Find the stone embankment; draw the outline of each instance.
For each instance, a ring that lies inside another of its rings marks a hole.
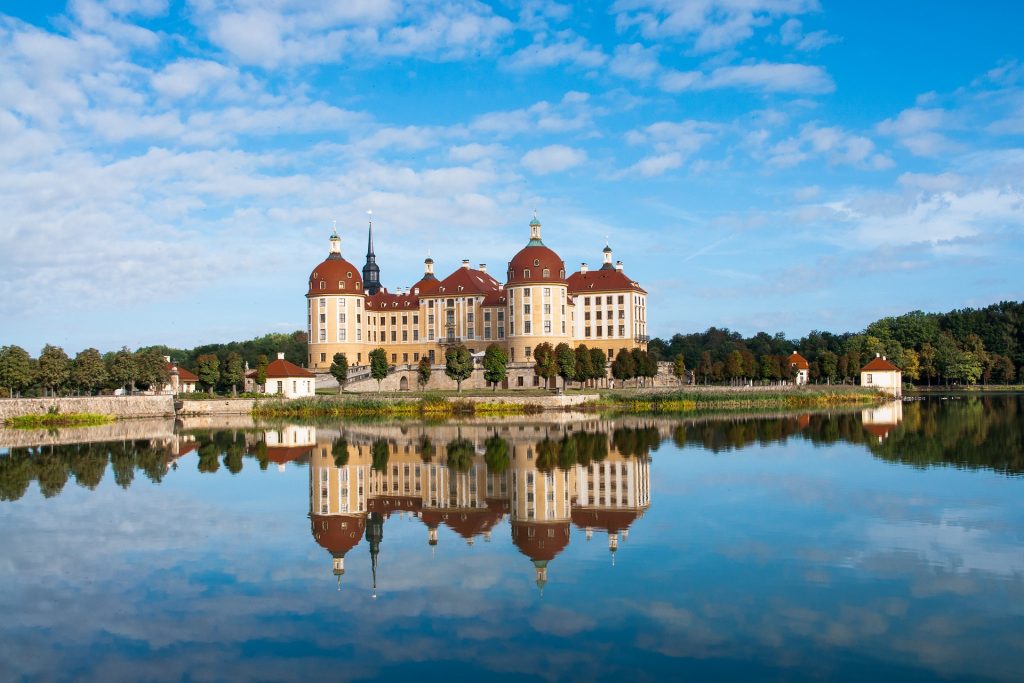
[[[169,417],[150,417],[139,419],[125,419],[102,425],[83,427],[64,427],[53,429],[10,429],[0,428],[0,448],[17,448],[85,443],[94,443],[118,441],[153,440],[171,440],[174,436],[175,420]]]
[[[10,418],[26,415],[42,414],[57,412],[62,414],[75,413],[83,413],[109,415],[119,419],[157,417],[173,417],[175,413],[173,398],[167,394],[156,396],[112,396],[6,399],[0,400],[0,423]]]
[[[256,404],[255,400],[251,398],[238,398],[234,399],[210,399],[177,401],[177,415],[184,417],[198,417],[220,415],[246,415],[251,414]]]

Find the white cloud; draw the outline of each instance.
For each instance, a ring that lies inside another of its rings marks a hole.
[[[567,31],[556,35],[553,40],[545,41],[535,39],[534,43],[517,51],[508,57],[503,63],[507,68],[514,70],[524,70],[546,68],[562,65],[568,65],[588,69],[600,67],[608,61],[608,57],[600,48],[590,45],[588,41],[581,37]]]
[[[540,175],[563,171],[581,164],[587,159],[586,153],[581,150],[558,144],[532,150],[526,153],[521,160],[522,165],[535,174]]]
[[[493,161],[505,156],[507,152],[506,148],[499,144],[489,144],[471,143],[466,145],[454,146],[449,149],[449,158],[453,161],[463,163],[479,161]]]
[[[913,107],[902,111],[897,117],[885,120],[878,124],[877,128],[880,133],[894,137],[913,154],[920,156],[934,156],[955,148],[955,144],[938,131],[952,124],[949,112],[941,109]]]
[[[805,34],[800,20],[792,18],[782,24],[780,28],[780,41],[783,45],[790,46],[801,51],[813,51],[834,43],[839,42],[840,38],[830,35],[826,30],[820,30]]]
[[[651,177],[661,175],[670,170],[678,168],[683,164],[683,155],[677,152],[673,152],[665,154],[647,157],[632,165],[626,170],[626,174],[637,174],[646,177]]]
[[[820,195],[821,187],[817,185],[811,185],[798,188],[794,191],[793,196],[796,201],[809,201],[815,199]]]
[[[237,70],[213,61],[185,59],[171,63],[153,75],[151,80],[153,89],[158,93],[171,99],[178,99],[208,94],[212,89],[221,94],[223,87],[233,85],[238,80],[239,74]]]
[[[801,14],[819,9],[816,0],[746,0],[742,2],[731,0],[703,0],[697,3],[686,0],[618,0],[611,9],[616,15],[616,24],[620,32],[635,26],[648,40],[677,39],[691,41],[696,52],[718,51],[729,48],[750,38],[756,29],[768,25],[776,17],[793,14]]]
[[[809,94],[829,93],[835,90],[835,86],[830,76],[822,67],[791,63],[772,63],[762,62],[756,64],[722,67],[715,69],[700,86],[706,89],[731,87],[759,89],[768,92],[787,92]]]
[[[892,160],[884,154],[877,152],[873,141],[865,137],[850,133],[837,126],[821,126],[815,123],[808,123],[801,128],[799,134],[779,142],[770,149],[768,162],[773,165],[783,167],[793,166],[816,157],[824,157],[830,164],[855,166],[866,169],[880,170],[890,168],[893,164]]]
[[[657,49],[645,47],[637,42],[629,45],[620,45],[616,47],[615,53],[609,67],[612,74],[634,80],[645,81],[651,79],[660,69],[657,57]]]

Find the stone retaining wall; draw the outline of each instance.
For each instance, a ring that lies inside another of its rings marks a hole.
[[[253,398],[240,399],[223,399],[189,400],[180,401],[181,407],[178,412],[178,416],[188,416],[192,417],[218,415],[247,415],[251,413],[256,402]]]
[[[53,407],[60,413],[86,413],[111,415],[120,419],[174,416],[173,396],[165,395],[155,396],[115,396],[0,399],[0,422],[10,418],[25,415],[49,413]]]
[[[175,421],[167,417],[153,417],[131,420],[125,419],[102,425],[83,427],[64,427],[53,429],[10,429],[0,428],[0,448],[12,448],[83,443],[93,443],[117,441],[154,440],[165,441],[173,438]]]

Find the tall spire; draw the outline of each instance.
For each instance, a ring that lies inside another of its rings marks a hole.
[[[383,528],[384,520],[380,513],[374,512],[369,515],[368,522],[366,528],[366,537],[370,547],[371,563],[373,586],[372,598],[377,598],[377,568],[380,545],[383,538]]]
[[[368,211],[369,218],[368,237],[368,244],[366,258],[366,263],[362,269],[364,289],[365,292],[371,295],[375,294],[381,289],[380,278],[380,270],[376,262],[373,243],[372,224],[372,211]]]

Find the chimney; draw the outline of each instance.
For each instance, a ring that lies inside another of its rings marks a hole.
[[[487,265],[484,263],[480,263],[479,266],[479,271],[486,274],[487,272]]]
[[[580,269],[580,273],[583,274],[587,274],[588,272],[588,264],[586,263],[581,263]]]
[[[624,266],[622,261],[621,260],[616,262],[615,266],[615,270],[618,272],[622,273],[624,270]]]
[[[462,262],[462,268],[467,269],[470,267],[470,261],[467,259],[463,259]]]
[[[498,289],[499,291],[503,291],[504,289],[504,284],[500,283],[498,285]]]
[[[284,360],[285,357],[285,353],[283,352],[277,352],[277,359],[280,360]]]

